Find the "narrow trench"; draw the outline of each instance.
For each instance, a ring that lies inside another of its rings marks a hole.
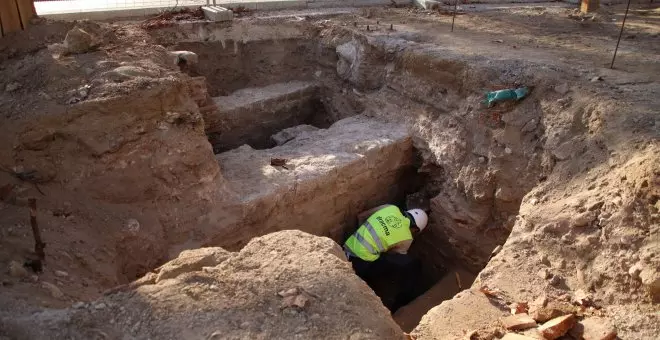
[[[328,88],[322,88],[313,76],[314,70],[319,68],[316,56],[307,53],[314,50],[314,42],[298,40],[262,41],[245,44],[237,48],[227,48],[228,43],[194,42],[179,43],[173,49],[193,51],[199,56],[199,63],[186,71],[191,76],[203,76],[213,103],[217,109],[215,113],[207,113],[206,127],[208,138],[218,156],[247,144],[254,150],[268,150],[315,131],[328,128],[339,119],[330,116],[329,111],[337,112],[338,108],[328,108],[319,94],[328,92]],[[409,300],[403,307],[390,311],[404,331],[411,331],[427,311],[460,291],[458,280],[463,288],[469,288],[476,274],[449,259],[444,253],[438,252],[437,235],[428,230],[417,237],[429,239],[413,243],[409,255],[421,263],[421,275],[415,279],[414,292],[409,292]],[[374,205],[389,203],[404,209],[421,208],[429,211],[429,199],[435,194],[427,186],[428,177],[417,170],[422,161],[414,150],[413,164],[400,171],[397,185],[389,195],[390,201],[374,202]],[[400,292],[394,279],[387,275],[382,275],[367,282],[387,307]],[[333,237],[340,245],[357,227],[356,213],[340,234]],[[297,215],[306,211],[295,211]]]

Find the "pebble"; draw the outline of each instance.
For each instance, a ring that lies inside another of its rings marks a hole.
[[[94,307],[96,310],[101,310],[105,308],[106,308],[106,304],[102,302],[95,304]]]
[[[304,326],[301,326],[297,327],[294,331],[294,333],[298,334],[299,333],[305,332],[309,330],[309,328]]]
[[[550,279],[549,283],[554,286],[555,286],[561,282],[561,278],[559,276],[555,275]]]
[[[43,281],[41,285],[44,288],[50,292],[51,296],[57,299],[63,298],[64,296],[63,292],[55,285],[51,283]]]
[[[291,308],[287,308],[283,310],[282,313],[287,316],[294,316],[298,315],[298,311],[295,309]]]
[[[510,154],[512,153],[512,149],[511,149],[508,147],[506,147],[504,151],[505,151],[506,154]]]
[[[486,160],[485,157],[482,156],[478,158],[479,163],[483,163],[481,164],[485,163]]]
[[[553,276],[552,275],[550,271],[546,268],[542,268],[544,269],[539,270],[537,274],[540,278],[544,279],[548,279]]]
[[[547,255],[542,255],[540,262],[545,265],[547,266],[551,266],[551,263],[548,258]]]
[[[18,278],[23,278],[29,276],[29,273],[25,267],[20,263],[16,261],[11,261],[9,265],[9,269],[8,269],[10,276]]]
[[[21,85],[19,83],[13,82],[6,85],[5,90],[7,92],[13,92],[21,88]]]
[[[241,329],[248,329],[246,328],[250,327],[251,323],[247,321],[246,321],[240,324],[240,326]]]
[[[69,274],[65,271],[56,270],[54,273],[56,276],[61,277],[68,277]]]
[[[604,79],[600,76],[596,76],[594,77],[593,77],[589,80],[592,82],[602,81]]]
[[[642,270],[642,266],[639,264],[635,264],[628,270],[628,274],[634,279],[638,279],[640,278],[640,274]]]
[[[566,261],[565,259],[561,259],[558,265],[559,268],[562,269],[566,268]]]
[[[137,233],[140,229],[140,224],[138,220],[133,218],[126,220],[125,226],[126,230],[130,232],[131,233]]]
[[[83,308],[85,307],[85,303],[81,301],[77,302],[72,305],[72,308],[79,309]]]
[[[558,93],[562,95],[565,95],[569,90],[568,84],[566,83],[564,83],[560,85],[554,87],[554,90]]]

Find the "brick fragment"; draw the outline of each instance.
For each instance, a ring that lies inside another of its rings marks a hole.
[[[501,321],[504,327],[509,330],[522,330],[534,327],[537,325],[535,320],[527,314],[517,314],[502,318]]]
[[[557,339],[565,334],[575,325],[576,321],[574,314],[569,314],[559,317],[555,318],[545,323],[538,328],[539,331],[546,339],[551,340]]]
[[[508,333],[500,340],[537,340],[536,338],[530,337],[527,336],[514,333]]]

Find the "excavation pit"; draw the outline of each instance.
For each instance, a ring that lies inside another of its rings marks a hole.
[[[297,229],[317,235],[328,236],[341,245],[357,228],[356,215],[362,211],[384,203],[396,204],[403,209],[417,207],[429,210],[429,200],[435,193],[426,188],[429,175],[419,172],[420,156],[413,146],[411,133],[403,123],[358,114],[368,109],[361,102],[362,93],[346,81],[352,79],[345,71],[354,69],[368,79],[367,86],[379,81],[380,74],[372,72],[385,65],[351,66],[334,47],[323,44],[317,37],[307,38],[298,28],[286,30],[283,38],[249,27],[259,34],[247,34],[244,40],[220,38],[234,33],[222,28],[204,26],[187,32],[187,40],[172,43],[169,49],[192,51],[198,56],[198,62],[183,69],[199,84],[198,97],[207,135],[228,188],[238,197],[242,206],[236,227],[207,237],[203,243],[238,250],[253,237],[284,229]],[[405,329],[410,330],[428,309],[458,292],[457,272],[461,272],[463,288],[470,285],[475,276],[444,252],[438,252],[440,233],[427,231],[419,236],[428,240],[414,242],[410,252],[420,263],[420,271],[406,305],[397,312],[393,306],[400,287],[387,273],[370,279],[368,283]],[[422,194],[425,204],[416,207],[407,197]],[[270,162],[274,159],[284,160],[280,166]],[[363,47],[356,47],[356,53],[363,53]]]

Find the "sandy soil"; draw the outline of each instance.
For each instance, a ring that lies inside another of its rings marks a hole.
[[[500,230],[478,230],[475,237],[484,242],[466,261],[474,274],[485,265],[493,246],[504,243],[513,231],[502,252],[480,274],[475,285],[498,286],[515,301],[532,300],[544,293],[558,298],[584,288],[609,307],[607,313],[627,336],[649,340],[657,328],[657,306],[641,281],[655,283],[653,268],[659,261],[657,244],[658,208],[658,101],[660,70],[660,11],[645,4],[632,6],[614,70],[608,69],[624,7],[608,6],[583,21],[572,9],[531,7],[469,13],[457,17],[453,33],[449,32],[451,18],[437,12],[406,8],[372,8],[325,19],[280,18],[282,24],[303,26],[311,34],[319,34],[320,46],[333,48],[355,37],[371,49],[364,63],[385,72],[388,53],[378,48],[406,45],[406,56],[397,55],[396,78],[378,90],[368,89],[379,73],[349,79],[342,95],[372,108],[365,113],[407,121],[416,129],[416,145],[427,159],[427,171],[443,181],[446,197],[436,196],[435,207],[455,202],[471,209],[478,227],[496,225]],[[213,215],[216,221],[241,222],[231,218],[242,210],[226,182],[204,134],[203,121],[190,93],[189,78],[179,71],[153,36],[136,25],[104,24],[89,28],[100,41],[88,54],[63,54],[61,44],[72,24],[44,22],[20,34],[0,40],[0,140],[4,146],[0,151],[0,250],[3,316],[69,306],[75,302],[95,300],[104,290],[132,281],[175,256],[169,247],[182,235],[203,234],[219,227],[199,217]],[[462,334],[499,316],[501,311],[484,308],[489,299],[467,292],[427,313],[416,333],[422,339]],[[476,125],[480,113],[473,112],[485,90],[514,86],[520,79],[537,81],[537,91],[494,124]],[[12,271],[12,260],[20,264],[34,255],[25,198],[38,197],[38,215],[48,254],[43,273]],[[481,190],[494,194],[482,206],[494,207],[496,215],[470,208],[472,201],[459,202],[458,197],[476,198]],[[539,262],[545,264],[568,285],[561,290],[538,276]],[[532,141],[506,128],[527,129],[528,113],[544,123],[526,130]],[[465,319],[449,326],[441,321],[454,309]],[[234,21],[238,28],[263,22],[263,18],[247,17]],[[478,146],[461,144],[466,135],[484,139]],[[433,303],[422,300],[411,314],[419,315]],[[441,289],[431,300],[439,302],[453,294]],[[415,54],[427,48],[434,53],[418,59]],[[538,179],[519,186],[519,181],[527,175]],[[488,180],[507,182],[495,188]],[[393,85],[410,85],[393,92]],[[429,239],[443,235],[432,230]],[[506,152],[505,144],[519,146]],[[448,62],[432,63],[446,56]],[[471,317],[470,308],[481,310]]]

